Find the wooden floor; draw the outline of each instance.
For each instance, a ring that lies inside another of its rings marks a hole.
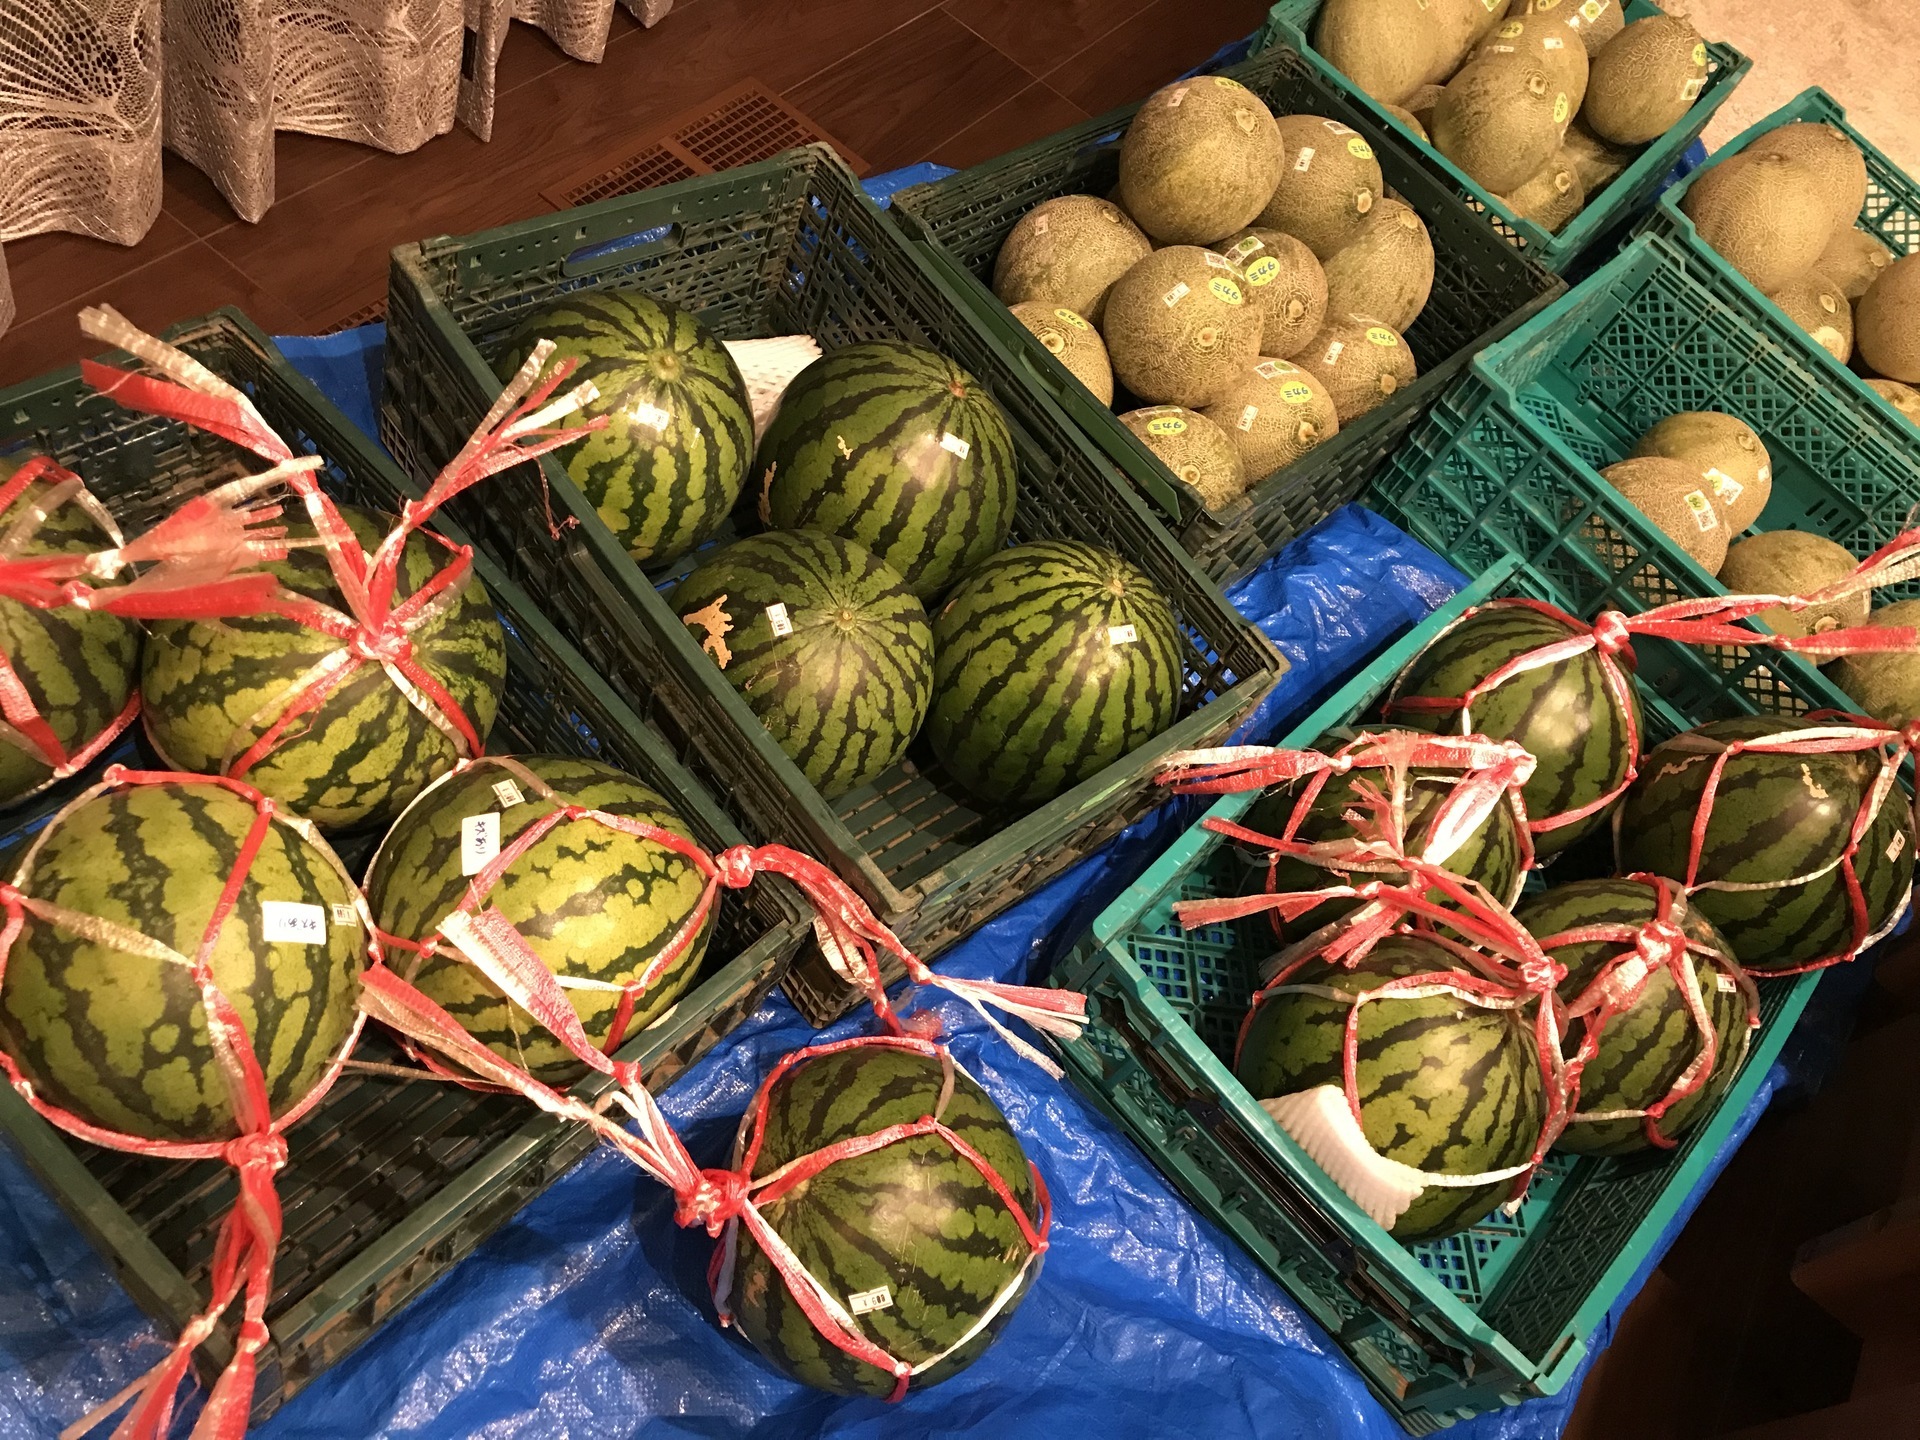
[[[879,171],[928,159],[966,166],[1148,93],[1264,20],[1263,0],[681,0],[662,24],[644,31],[618,6],[604,62],[594,67],[571,61],[533,28],[515,25],[500,62],[494,140],[484,145],[460,128],[405,156],[388,155],[343,142],[289,134],[278,140],[276,205],[258,225],[242,224],[198,170],[168,155],[163,214],[143,242],[132,249],[66,235],[36,236],[6,245],[19,318],[0,340],[0,385],[15,383],[86,352],[74,318],[82,303],[105,299],[150,329],[234,303],[274,334],[323,332],[384,294],[389,248],[425,236],[476,231],[549,210],[539,190],[657,132],[662,122],[750,76],[783,95]]]

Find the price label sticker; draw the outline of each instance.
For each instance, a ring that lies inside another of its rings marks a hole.
[[[1366,332],[1367,338],[1373,345],[1384,348],[1395,348],[1399,342],[1399,338],[1393,330],[1383,326],[1370,326]]]
[[[1351,155],[1358,159],[1364,160],[1373,158],[1374,153],[1364,139],[1356,137],[1348,140],[1346,148]]]
[[[1889,863],[1896,862],[1904,849],[1906,844],[1903,832],[1897,830],[1892,837],[1888,845],[1886,853]]]
[[[1248,257],[1265,248],[1264,244],[1256,235],[1248,235],[1232,247],[1226,253],[1228,259],[1235,263],[1244,265]]]
[[[1162,296],[1164,304],[1169,308],[1173,308],[1191,292],[1189,286],[1184,282],[1179,282]]]
[[[848,1295],[848,1308],[853,1315],[860,1315],[891,1308],[893,1302],[889,1287],[883,1285],[870,1290]]]
[[[1214,76],[1214,82],[1218,88],[1229,90],[1237,90],[1243,88],[1238,82],[1229,77],[1223,76]]]
[[[479,873],[500,852],[500,812],[488,812],[464,817],[461,822],[461,852],[462,874],[469,877]]]
[[[337,902],[330,906],[331,919],[334,926],[341,927],[356,925],[358,921],[358,916],[353,906],[349,903]]]
[[[1352,128],[1339,121],[1325,120],[1322,127],[1335,136],[1343,136],[1352,135],[1356,133]]]
[[[1703,67],[1707,64],[1708,53],[1704,43],[1697,43],[1693,48],[1691,58],[1694,65]]]
[[[266,941],[322,946],[327,940],[327,910],[320,905],[302,902],[264,901],[262,905],[262,936]]]
[[[1056,318],[1071,328],[1083,331],[1091,329],[1088,322],[1074,311],[1064,308],[1057,308],[1054,313]]]
[[[1183,434],[1188,427],[1185,419],[1177,415],[1156,417],[1148,421],[1146,428],[1150,435],[1169,436]]]
[[[1109,626],[1108,632],[1110,646],[1116,647],[1136,643],[1137,639],[1136,627],[1132,624]]]
[[[1050,215],[1044,211],[1038,211],[1033,218],[1033,234],[1038,235],[1046,235],[1050,228]]]
[[[1323,358],[1323,363],[1330,365],[1336,364],[1344,351],[1344,341],[1336,339],[1330,342]]]
[[[1581,4],[1579,13],[1590,23],[1597,22],[1607,9],[1606,0],[1585,0],[1585,4]]]
[[[503,779],[493,784],[491,788],[502,809],[511,808],[524,802],[525,797],[515,782],[510,779]]]
[[[1715,467],[1705,471],[1705,477],[1711,485],[1714,495],[1724,502],[1730,504],[1743,493],[1744,487],[1737,480]]]
[[[1238,306],[1243,303],[1244,297],[1239,285],[1232,279],[1222,276],[1217,276],[1209,281],[1208,289],[1215,298],[1228,305]]]
[[[1553,111],[1554,122],[1559,125],[1564,125],[1568,120],[1571,114],[1571,104],[1568,96],[1563,92],[1556,96]]]
[[[1316,153],[1315,147],[1309,146],[1303,146],[1298,153],[1293,169],[1297,172],[1305,172],[1309,171]]]
[[[1729,994],[1736,993],[1739,988],[1737,981],[1730,975],[1722,971],[1715,971],[1716,989],[1720,994]]]
[[[793,626],[786,607],[783,602],[776,602],[766,607],[765,614],[773,634],[777,638],[785,638],[793,633]]]
[[[1704,77],[1689,78],[1683,85],[1681,91],[1683,100],[1690,103],[1698,97],[1704,87]]]
[[[628,409],[627,413],[632,423],[662,432],[670,424],[672,417],[670,412],[663,408],[642,400],[636,402]]]
[[[1500,27],[1498,33],[1502,38],[1511,39],[1516,38],[1524,32],[1524,27],[1519,21],[1509,21]]]
[[[1248,405],[1242,411],[1237,423],[1237,428],[1244,433],[1250,433],[1253,425],[1259,414],[1258,406]]]
[[[1257,288],[1271,284],[1280,272],[1280,262],[1276,257],[1268,255],[1252,262],[1247,268],[1246,272],[1249,283]]]
[[[1168,94],[1167,103],[1168,108],[1179,108],[1183,101],[1186,92],[1184,86],[1173,90]]]
[[[1304,381],[1292,381],[1283,386],[1280,393],[1283,399],[1291,405],[1298,406],[1309,403],[1313,398],[1313,388]]]
[[[1292,367],[1284,362],[1265,360],[1257,364],[1254,368],[1256,374],[1266,379],[1277,379],[1282,373],[1292,373]]]
[[[1705,533],[1718,528],[1719,522],[1712,502],[1704,491],[1696,490],[1687,493],[1683,498],[1683,502],[1693,515],[1698,529]]]
[[[969,456],[971,448],[970,442],[950,432],[943,432],[940,441],[941,448],[953,454],[960,459],[965,459]]]

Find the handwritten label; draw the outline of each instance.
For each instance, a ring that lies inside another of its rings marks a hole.
[[[491,788],[502,809],[511,808],[524,802],[525,797],[515,782],[510,779],[504,779],[493,784]]]
[[[1310,170],[1316,151],[1314,146],[1303,146],[1300,150],[1293,167],[1296,172],[1305,172]]]
[[[1184,282],[1179,282],[1163,296],[1163,302],[1169,308],[1173,308],[1190,293],[1190,287]]]
[[[1108,633],[1110,646],[1119,646],[1136,643],[1137,639],[1136,627],[1131,624],[1109,626]]]
[[[1297,380],[1285,384],[1280,391],[1281,397],[1288,403],[1295,406],[1307,404],[1313,399],[1313,389],[1306,381]]]
[[[1249,433],[1259,413],[1258,406],[1248,405],[1242,411],[1237,424],[1237,428],[1244,433]]]
[[[323,946],[327,940],[327,910],[320,905],[302,902],[264,901],[262,905],[262,938],[268,941]]]
[[[1149,435],[1170,436],[1183,434],[1188,427],[1185,419],[1178,416],[1164,416],[1149,420],[1146,427]]]
[[[1260,287],[1270,284],[1280,272],[1280,262],[1276,257],[1269,255],[1254,261],[1247,269],[1247,277],[1251,286]]]
[[[1054,312],[1057,319],[1072,328],[1084,331],[1090,329],[1089,323],[1076,313],[1068,309],[1059,308]]]
[[[1683,498],[1683,502],[1692,513],[1699,531],[1706,532],[1716,529],[1719,522],[1712,502],[1704,491],[1695,490],[1687,493]]]
[[[1237,306],[1244,304],[1243,292],[1232,279],[1222,276],[1211,279],[1208,283],[1208,289],[1215,298],[1228,305]]]
[[[469,877],[479,873],[500,853],[500,812],[486,813],[464,817],[461,822],[461,852],[462,874]]]
[[[767,606],[764,612],[773,634],[777,638],[783,638],[791,635],[794,628],[784,602],[776,602]]]
[[[852,1314],[860,1315],[891,1308],[893,1302],[889,1287],[883,1285],[867,1291],[850,1294],[848,1298],[848,1307]]]
[[[339,927],[356,925],[358,921],[358,915],[351,903],[337,902],[330,906],[331,919],[334,926]]]

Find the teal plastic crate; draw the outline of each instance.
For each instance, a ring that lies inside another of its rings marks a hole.
[[[1817,984],[1817,973],[1763,985],[1762,1023],[1743,1069],[1718,1103],[1672,1152],[1616,1158],[1551,1157],[1520,1210],[1443,1241],[1405,1247],[1353,1204],[1258,1105],[1230,1070],[1237,1029],[1272,945],[1263,917],[1185,931],[1172,916],[1175,902],[1225,893],[1237,862],[1222,837],[1195,825],[1105,911],[1057,969],[1054,982],[1086,993],[1091,1021],[1083,1038],[1063,1046],[1070,1076],[1124,1127],[1184,1195],[1238,1240],[1322,1326],[1404,1428],[1417,1436],[1564,1387],[1586,1354],[1590,1338],[1728,1140]],[[1282,742],[1304,748],[1329,729],[1365,717],[1402,667],[1466,606],[1502,593],[1553,597],[1509,555],[1377,659]],[[1638,641],[1650,743],[1709,718],[1751,712],[1754,698],[1697,651]],[[1259,797],[1253,792],[1222,797],[1207,817],[1235,820]]]
[[[1867,198],[1857,222],[1901,257],[1920,249],[1920,186],[1846,120],[1844,107],[1816,86],[1750,127],[1714,154],[1710,163],[1667,191],[1644,223],[1645,231],[1675,240],[1689,268],[1710,290],[1749,311],[1767,336],[1833,389],[1836,403],[1876,416],[1912,450],[1919,444],[1913,425],[1847,366],[1838,361],[1705,243],[1680,207],[1694,180],[1776,128],[1795,122],[1825,122],[1844,132],[1865,154],[1869,181]]]
[[[1464,199],[1483,212],[1492,229],[1558,274],[1576,274],[1604,256],[1641,215],[1753,62],[1729,44],[1708,41],[1708,75],[1702,91],[1684,117],[1664,135],[1647,145],[1633,164],[1604,189],[1557,235],[1519,218],[1433,147],[1406,132],[1382,107],[1311,47],[1311,38],[1323,0],[1277,0],[1256,43],[1256,50],[1281,42],[1301,51],[1366,117],[1361,127],[1371,140],[1388,133],[1410,149]],[[1660,14],[1662,9],[1648,0],[1628,0],[1625,11],[1630,21]]]
[[[1904,418],[1854,406],[1798,353],[1777,344],[1753,308],[1708,282],[1667,239],[1645,235],[1553,307],[1480,355],[1379,482],[1373,502],[1415,536],[1473,574],[1509,554],[1519,557],[1553,604],[1587,617],[1604,605],[1630,612],[1685,598],[1725,594],[1723,588],[1596,473],[1627,455],[1638,437],[1664,416],[1684,410],[1724,410],[1754,426],[1773,460],[1773,491],[1756,530],[1794,528],[1826,536],[1863,558],[1902,531],[1920,497],[1920,451]],[[1724,646],[1712,652],[1717,662],[1766,709],[1856,708],[1811,662],[1778,652]],[[1882,601],[1920,596],[1920,584],[1911,582],[1879,592]]]

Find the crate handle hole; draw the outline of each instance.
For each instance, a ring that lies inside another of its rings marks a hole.
[[[570,253],[563,264],[568,276],[594,273],[620,265],[633,264],[651,255],[681,250],[687,244],[683,226],[676,222],[653,227],[582,247]]]

